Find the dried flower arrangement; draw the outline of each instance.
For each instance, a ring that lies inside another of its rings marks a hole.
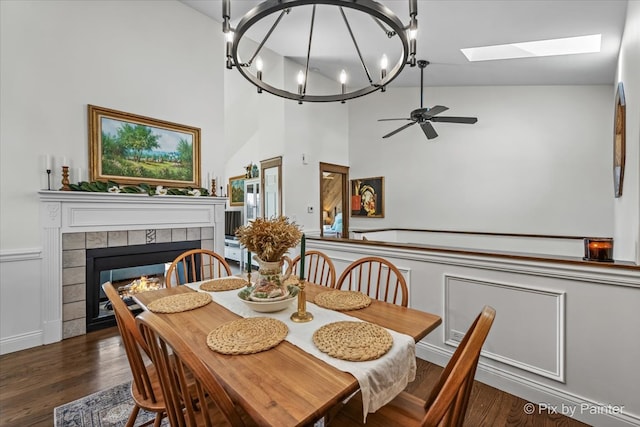
[[[298,225],[289,221],[287,217],[282,216],[271,219],[258,218],[247,225],[239,227],[236,232],[239,242],[250,251],[256,254],[259,259],[269,262],[278,261],[285,255],[289,249],[297,245],[301,241],[302,233]]]

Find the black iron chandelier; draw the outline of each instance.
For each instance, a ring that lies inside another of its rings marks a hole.
[[[261,3],[243,16],[234,29],[231,25],[231,0],[222,0],[223,29],[226,39],[226,68],[235,68],[261,92],[265,91],[277,96],[302,102],[342,102],[380,90],[384,91],[387,85],[398,76],[406,65],[416,66],[417,0],[409,0],[409,24],[405,26],[399,18],[387,7],[373,0],[268,0]],[[287,73],[290,66],[279,67],[272,64],[273,77],[267,74],[266,63],[262,58],[261,53],[269,55],[270,47],[269,40],[279,38],[279,45],[297,45],[297,55],[274,51],[299,65],[299,69],[289,77]],[[336,64],[335,54],[345,51],[353,56],[343,64]],[[323,44],[313,44],[317,37],[327,37]],[[332,53],[323,52],[318,46],[330,46]],[[354,34],[354,21],[361,33]],[[278,31],[290,24],[289,32]],[[321,18],[327,29],[322,33]],[[291,28],[297,31],[296,36],[291,36]]]

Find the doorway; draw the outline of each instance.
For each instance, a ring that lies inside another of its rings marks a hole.
[[[349,191],[349,167],[338,165],[320,162],[319,166],[320,170],[320,228],[322,237],[349,238],[349,213],[348,209]]]

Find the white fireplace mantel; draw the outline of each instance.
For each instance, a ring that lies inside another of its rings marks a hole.
[[[44,344],[60,341],[62,337],[62,233],[157,229],[203,227],[214,227],[214,250],[219,253],[224,253],[224,214],[227,198],[215,197],[169,196],[151,196],[144,194],[127,194],[51,191],[39,191],[43,247],[41,283],[43,338]]]

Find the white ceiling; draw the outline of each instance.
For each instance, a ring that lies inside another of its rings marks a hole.
[[[418,20],[417,59],[427,59],[430,63],[425,72],[425,86],[504,85],[610,84],[614,82],[618,51],[624,27],[627,0],[467,0],[418,0]],[[587,35],[602,34],[602,49],[600,53],[563,56],[489,61],[470,63],[460,51],[461,48]],[[321,13],[318,7],[312,49],[312,69],[337,79],[338,70],[359,62],[341,16]],[[265,46],[286,57],[304,63],[309,35],[309,17],[295,18],[293,10],[282,21]],[[376,64],[382,52],[390,54],[386,37],[370,18],[361,20],[362,14],[349,10],[348,16],[354,32],[367,63],[371,60]],[[221,0],[179,0],[221,23]],[[254,0],[231,0],[232,26],[236,26],[244,14],[261,2]],[[419,86],[419,69],[407,67],[389,86]],[[404,24],[408,23],[408,0],[388,0],[379,2],[390,8]],[[272,20],[261,26],[255,24],[250,35],[259,42],[271,25]],[[377,74],[377,65],[368,65]],[[310,7],[297,7],[300,12]]]

